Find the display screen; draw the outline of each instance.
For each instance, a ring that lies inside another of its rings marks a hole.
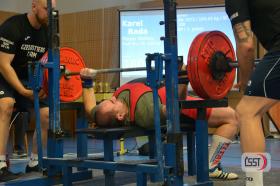
[[[146,53],[164,53],[164,43],[160,38],[164,36],[164,25],[160,25],[159,22],[164,20],[164,10],[138,10],[136,11],[120,11],[120,68],[139,67],[145,67]],[[235,42],[231,24],[224,7],[201,7],[199,8],[185,8],[177,10],[177,29],[178,51],[178,55],[183,57],[185,63],[187,62],[187,58],[190,45],[195,36],[204,31],[218,30],[223,32],[228,36],[232,43],[235,50]],[[146,71],[139,71],[137,72],[124,72],[120,74],[120,84],[122,84],[136,78],[146,76]]]

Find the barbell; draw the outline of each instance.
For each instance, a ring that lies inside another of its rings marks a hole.
[[[116,68],[102,69],[96,70],[97,75],[98,74],[111,73],[129,72],[134,71],[145,71],[146,69],[146,67],[134,67],[130,68]],[[77,72],[72,72],[67,69],[65,69],[64,75],[67,80],[68,78],[69,80],[70,76],[80,75],[80,72],[76,71]]]
[[[219,31],[209,31],[207,32],[203,32],[197,35],[193,40],[189,50],[187,62],[187,72],[181,71],[178,74],[186,74],[195,93],[199,96],[206,99],[220,99],[225,97],[232,87],[235,78],[236,70],[235,68],[239,66],[235,58],[235,52],[231,43],[227,36],[223,33]],[[80,70],[85,67],[84,61],[80,54],[73,49],[64,47],[60,49],[60,64],[63,66],[60,81],[60,97],[61,101],[74,101],[82,95],[82,91],[80,75]],[[97,74],[137,71],[145,71],[147,67],[135,67],[131,68],[122,68],[100,69],[96,69]],[[44,73],[43,89],[47,91],[48,84],[47,86],[48,74],[46,69]],[[47,60],[47,54],[45,54],[41,60],[44,64]],[[259,62],[258,58],[255,63]]]

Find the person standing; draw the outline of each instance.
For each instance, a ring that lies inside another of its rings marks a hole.
[[[239,73],[240,75],[238,84],[235,86],[239,87],[244,94],[236,108],[237,114],[239,115],[240,123],[241,148],[243,153],[265,153],[265,140],[261,124],[261,118],[272,106],[279,102],[280,98],[280,0],[225,0],[226,11],[231,21],[236,42],[237,47],[237,58],[239,65]],[[263,172],[246,172],[246,186],[263,186]],[[254,54],[255,48],[253,36],[255,35],[267,52],[263,59],[254,68]]]
[[[6,161],[7,143],[9,136],[9,124],[14,107],[33,109],[33,91],[26,87],[28,80],[28,61],[38,61],[47,50],[48,44],[47,39],[48,10],[47,12],[47,0],[32,0],[32,5],[31,10],[27,13],[13,16],[6,20],[0,27],[0,142],[0,182],[11,180],[19,177],[8,170]],[[49,111],[47,103],[45,99],[47,95],[42,91],[40,91],[39,96],[41,100],[40,109],[43,144],[46,144],[49,115]],[[36,140],[34,136],[31,158],[26,168],[26,172],[34,171],[38,171],[38,160]],[[55,6],[56,1],[52,0],[53,5]]]

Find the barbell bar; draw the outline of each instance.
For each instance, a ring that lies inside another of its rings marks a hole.
[[[95,69],[97,74],[112,73],[128,72],[135,71],[145,71],[146,69],[146,67],[133,67],[131,68],[116,68],[100,69]],[[76,75],[80,75],[80,72],[72,72],[66,69],[65,68],[65,72],[64,74],[66,77]]]
[[[146,67],[133,67],[129,68],[117,68],[99,69],[93,69],[96,70],[96,74],[100,74],[115,73],[127,72],[138,71],[146,71]],[[80,75],[80,71],[69,71],[66,67],[64,71],[62,66],[62,76],[64,75],[66,79],[69,79],[69,76],[73,76]],[[238,68],[238,64],[237,61],[235,62],[227,62],[227,66],[228,65],[232,68]],[[181,70],[179,72],[178,70],[178,75],[184,75],[188,72],[187,71]],[[256,59],[255,62],[256,65],[260,60],[261,59]]]

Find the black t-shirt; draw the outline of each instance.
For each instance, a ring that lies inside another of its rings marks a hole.
[[[251,26],[253,31],[259,40],[266,50],[273,51],[280,50],[280,0],[225,0],[226,11],[232,23],[232,25],[249,20],[251,21]]]
[[[28,61],[38,61],[47,50],[47,28],[42,26],[39,30],[32,27],[27,17],[27,14],[20,14],[22,15],[17,15],[10,18],[3,23],[0,27],[0,51],[11,54],[15,54],[14,58],[11,65],[15,70],[17,74],[20,79],[28,79]]]

